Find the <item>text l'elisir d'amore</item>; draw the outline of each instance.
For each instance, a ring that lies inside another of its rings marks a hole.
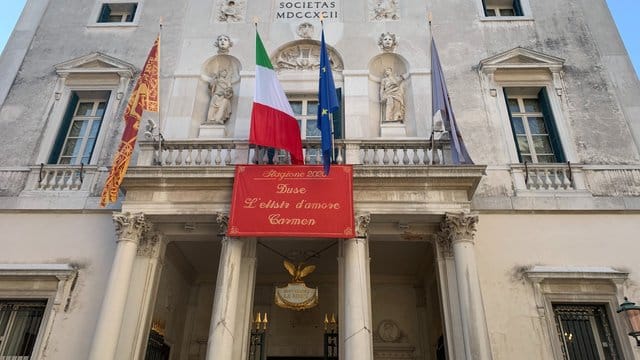
[[[298,180],[313,178],[322,178],[324,175],[322,170],[292,171],[279,171],[274,169],[263,172],[262,179],[272,179],[276,180],[273,190],[274,198],[248,197],[244,199],[243,208],[248,209],[258,209],[275,210],[268,213],[267,218],[268,223],[272,225],[307,226],[313,226],[317,224],[317,219],[308,215],[304,217],[285,215],[278,211],[283,209],[298,210],[329,211],[342,209],[343,205],[339,202],[327,201],[312,201],[299,197],[310,194],[310,190],[307,186],[286,182],[291,179],[294,183]],[[291,200],[286,198],[293,196],[295,200]]]

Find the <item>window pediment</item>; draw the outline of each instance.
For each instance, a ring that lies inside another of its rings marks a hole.
[[[116,74],[123,78],[131,78],[136,68],[131,64],[119,59],[97,52],[95,52],[90,54],[55,65],[55,69],[57,74],[62,77],[66,77],[73,74]]]
[[[498,70],[504,70],[545,69],[552,73],[559,72],[562,68],[565,61],[564,59],[520,47],[518,47],[490,57],[480,61],[479,68],[483,73],[492,73]]]

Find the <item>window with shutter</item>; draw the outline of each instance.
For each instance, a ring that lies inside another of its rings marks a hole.
[[[565,158],[560,141],[546,91],[544,88],[532,88],[521,87],[517,88],[504,88],[507,109],[511,122],[511,126],[520,162],[537,163],[553,163],[564,162]]]

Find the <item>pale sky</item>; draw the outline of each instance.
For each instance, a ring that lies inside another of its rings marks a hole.
[[[607,0],[608,4],[616,22],[628,52],[634,65],[637,74],[640,73],[640,0]],[[13,29],[26,0],[0,0],[0,49],[4,49],[5,44]]]

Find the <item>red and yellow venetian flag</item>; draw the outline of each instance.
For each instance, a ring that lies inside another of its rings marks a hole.
[[[108,203],[117,201],[118,192],[129,165],[136,140],[140,121],[144,110],[154,112],[158,112],[159,58],[159,42],[160,38],[158,37],[150,51],[142,71],[138,79],[132,94],[129,99],[124,115],[125,127],[120,144],[109,174],[102,192],[100,205],[103,207]]]

